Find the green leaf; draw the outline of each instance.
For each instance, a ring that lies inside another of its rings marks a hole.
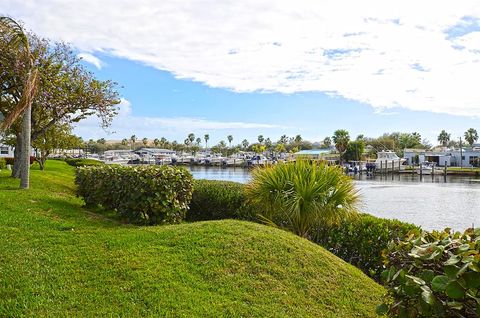
[[[468,288],[479,288],[480,286],[480,273],[476,272],[467,272],[462,276],[465,280]]]
[[[426,282],[431,282],[435,275],[433,271],[431,270],[423,270],[421,274],[420,273],[420,278],[421,278]]]
[[[427,283],[424,280],[415,276],[409,275],[404,275],[409,278],[414,282],[419,285],[424,285]]]
[[[434,277],[431,283],[432,290],[437,292],[441,292],[445,291],[446,287],[450,280],[447,276],[441,275]]]
[[[381,304],[376,307],[376,311],[377,315],[378,315],[382,316],[387,314],[389,309],[388,305],[384,303]]]
[[[454,265],[458,263],[459,261],[460,263],[461,257],[458,255],[454,255],[450,257],[444,264],[444,265],[448,266],[450,265]]]
[[[445,289],[445,293],[446,293],[448,297],[455,299],[459,299],[464,297],[465,295],[465,291],[463,287],[457,282],[455,281],[450,281],[452,282],[448,283]]]
[[[424,300],[427,304],[432,305],[435,303],[435,297],[434,297],[432,292],[427,290],[424,290],[421,295],[423,300]]]
[[[455,279],[457,275],[459,268],[453,265],[449,266],[446,266],[444,269],[445,274],[450,278],[453,279]]]

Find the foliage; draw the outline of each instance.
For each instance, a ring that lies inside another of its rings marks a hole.
[[[192,221],[227,219],[254,219],[254,213],[251,207],[246,203],[245,190],[245,185],[240,183],[227,181],[211,180],[195,180],[193,193],[189,211],[187,213],[187,220]]]
[[[169,224],[178,223],[184,219],[192,196],[192,176],[186,169],[169,166],[151,166],[135,167],[113,166],[104,165],[77,169],[76,182],[78,189],[78,195],[82,197],[87,205],[99,205],[108,210],[116,210],[119,214],[128,218],[133,221],[140,221],[150,224]]]
[[[13,167],[15,160],[15,158],[11,157],[4,157],[5,160],[7,165],[12,165]],[[34,163],[35,162],[35,158],[34,156],[30,156],[30,165]]]
[[[405,238],[406,234],[410,231],[419,229],[414,225],[396,220],[379,218],[366,214],[361,214],[356,218],[350,218],[336,224],[319,224],[315,229],[315,233],[313,236],[313,241],[321,245],[334,254],[353,265],[363,270],[364,272],[378,280],[384,268],[382,253],[388,246],[389,242],[397,242]]]
[[[447,145],[450,140],[451,135],[444,130],[442,130],[439,135],[437,139],[443,146],[447,146]]]
[[[362,160],[362,156],[365,148],[365,144],[363,140],[357,140],[355,141],[350,141],[347,146],[346,150],[343,156],[344,160],[349,161],[358,161]]]
[[[0,158],[0,169],[5,169],[7,164],[6,159],[4,158]]]
[[[478,139],[478,135],[477,131],[473,128],[469,128],[464,134],[465,139],[469,144],[471,147]]]
[[[335,131],[333,136],[332,139],[338,152],[340,153],[340,154],[341,159],[343,154],[346,150],[350,139],[349,132],[343,129],[340,129]]]
[[[320,223],[335,223],[347,217],[355,214],[358,197],[353,182],[349,177],[344,175],[340,168],[322,163],[312,163],[306,160],[299,160],[292,162],[253,169],[251,182],[247,186],[247,196],[252,204],[259,208],[260,216],[270,223],[290,230],[303,237],[310,237],[312,230]]]
[[[81,158],[68,158],[64,161],[68,164],[75,167],[79,167],[96,166],[101,166],[105,164],[101,161],[93,159]]]
[[[0,317],[274,317],[337,317],[341,318],[362,317],[375,317],[375,308],[385,290],[351,265],[345,263],[319,246],[286,232],[254,223],[227,220],[189,223],[170,226],[141,227],[122,223],[83,206],[83,202],[74,195],[74,169],[61,161],[51,161],[43,172],[32,168],[31,189],[27,192],[16,189],[16,181],[9,177],[7,171],[0,171],[0,256],[1,262]]]
[[[393,303],[388,300],[377,308],[379,313],[386,313],[390,316],[409,317],[478,317],[480,310],[480,229],[468,229],[463,233],[457,232],[453,233],[449,228],[444,231],[423,232],[416,235],[412,233],[404,241],[390,245],[385,256],[385,261],[389,269],[384,271],[382,275],[388,289],[388,297],[393,299]]]

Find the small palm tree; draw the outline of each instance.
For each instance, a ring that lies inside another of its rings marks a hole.
[[[339,167],[331,166],[321,163],[312,163],[306,160],[297,160],[295,164],[293,162],[257,168],[252,171],[252,179],[246,188],[246,193],[251,203],[258,207],[260,212],[259,217],[267,223],[288,229],[302,237],[310,238],[316,226],[323,223],[336,223],[347,217],[356,215],[358,198],[353,182],[348,176],[344,175]]]
[[[242,142],[242,147],[245,149],[247,149],[249,145],[249,144],[248,140],[244,139]]]
[[[148,140],[146,137],[142,139],[142,142],[145,147],[148,145]]]
[[[200,147],[200,145],[202,141],[200,137],[197,137],[196,140],[196,146],[199,147]]]
[[[478,135],[477,131],[473,128],[469,128],[464,134],[465,139],[469,144],[471,147],[478,139]]]
[[[443,146],[447,146],[447,145],[450,140],[450,134],[445,131],[446,130],[442,130],[439,135],[437,139]]]
[[[135,143],[137,139],[136,135],[132,135],[130,138],[131,143],[132,145],[132,149],[135,149]]]
[[[332,139],[335,144],[336,149],[337,149],[340,154],[340,158],[343,159],[343,155],[347,148],[350,138],[348,131],[341,129],[335,131],[333,136]]]
[[[263,135],[259,135],[257,139],[260,144],[262,144],[264,140],[264,136]]]
[[[233,136],[232,135],[228,135],[227,138],[227,139],[229,143],[229,148],[231,148],[231,144],[233,140]]]
[[[158,147],[160,143],[160,140],[157,138],[155,138],[153,142],[155,147]]]
[[[124,139],[122,139],[121,143],[123,146],[127,146],[128,145],[128,141],[125,137]]]
[[[205,134],[204,136],[206,151],[208,148],[208,141],[210,137],[209,138],[209,134]]]

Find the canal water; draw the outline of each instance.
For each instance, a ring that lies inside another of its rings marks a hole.
[[[474,226],[480,226],[480,178],[448,176],[446,182],[442,176],[423,176],[422,181],[418,175],[401,175],[387,176],[378,175],[374,177],[368,177],[364,175],[354,177],[356,186],[360,194],[362,211],[383,218],[394,218],[419,225],[426,230],[441,229],[449,227],[459,231]],[[248,169],[193,166],[189,168],[195,178],[202,179],[224,180],[245,183],[250,180],[250,173]]]

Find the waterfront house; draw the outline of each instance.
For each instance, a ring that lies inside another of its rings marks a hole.
[[[14,147],[8,146],[9,145],[0,144],[0,158],[3,158],[14,157]]]
[[[451,149],[441,147],[443,148],[436,148],[432,150],[416,149],[404,149],[404,156],[409,165],[425,162],[434,162],[437,166],[470,167],[476,167],[479,165],[480,155],[480,147],[476,147],[457,149]]]

